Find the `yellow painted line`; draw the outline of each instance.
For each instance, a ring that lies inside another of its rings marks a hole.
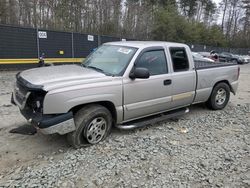
[[[31,64],[38,63],[39,59],[29,58],[31,59],[0,59],[0,64]],[[44,58],[45,63],[64,63],[73,62],[80,63],[85,59],[83,58]]]
[[[188,93],[183,93],[172,96],[172,101],[179,100],[190,97],[193,95],[193,92],[186,92]]]

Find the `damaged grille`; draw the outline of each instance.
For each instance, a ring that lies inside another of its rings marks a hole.
[[[44,92],[32,91],[30,94],[28,99],[26,103],[26,109],[28,109],[32,111],[34,113],[42,113],[43,111],[43,105],[44,97],[46,93]]]
[[[46,93],[42,88],[40,85],[34,85],[28,82],[21,77],[20,77],[18,73],[16,77],[18,79],[17,80],[15,84],[13,95],[15,102],[17,102],[18,105],[21,110],[30,110],[35,113],[36,112],[37,112],[41,113],[42,111],[43,100]]]
[[[16,82],[16,86],[23,95],[26,95],[28,91],[28,89],[26,88],[18,82]]]
[[[14,90],[14,97],[16,100],[20,105],[21,106],[23,106],[29,95],[29,92],[27,88],[24,87],[26,86],[21,85],[17,80]]]

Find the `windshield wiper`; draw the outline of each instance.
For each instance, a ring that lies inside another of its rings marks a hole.
[[[85,67],[90,68],[96,70],[96,71],[104,73],[105,72],[101,69],[93,66],[87,66]]]
[[[102,73],[108,76],[114,76],[112,74],[108,73],[101,69],[93,66],[89,66],[83,65],[83,67],[90,68]]]

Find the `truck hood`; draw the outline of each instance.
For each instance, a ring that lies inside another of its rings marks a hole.
[[[79,83],[79,84],[95,82],[100,78],[109,77],[104,74],[91,69],[85,68],[78,65],[61,65],[59,66],[52,66],[48,67],[36,68],[28,70],[21,72],[19,76],[21,77],[28,82],[33,85],[37,85],[42,86],[45,91],[49,90],[63,87]]]

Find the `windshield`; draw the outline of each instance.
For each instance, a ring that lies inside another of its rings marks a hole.
[[[94,69],[95,70],[103,73],[107,75],[122,75],[124,72],[127,66],[135,53],[137,49],[137,48],[128,47],[112,45],[102,45],[95,51],[86,58],[82,65],[85,67]]]

